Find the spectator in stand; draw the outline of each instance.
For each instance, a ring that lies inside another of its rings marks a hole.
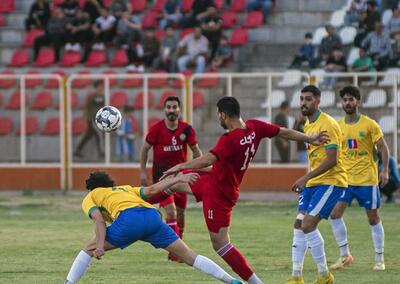
[[[64,15],[63,10],[59,8],[55,8],[52,16],[48,22],[45,30],[45,34],[36,38],[34,42],[34,47],[33,45],[34,53],[34,60],[36,60],[40,50],[42,46],[52,44],[55,54],[55,60],[57,63],[60,59],[60,51],[65,42],[66,32],[66,28],[68,21]]]
[[[323,38],[319,47],[319,54],[320,60],[322,60],[321,64],[323,67],[326,63],[326,62],[331,55],[334,48],[339,48],[339,50],[342,46],[342,43],[340,37],[336,34],[334,29],[332,25],[328,23],[325,27],[327,34],[327,36]]]
[[[211,47],[211,53],[210,60],[213,60],[220,42],[220,41],[222,34],[222,18],[217,14],[217,10],[214,9],[209,15],[204,18],[201,24],[202,31],[203,35],[207,38]]]
[[[369,33],[374,31],[375,27],[375,24],[381,20],[381,16],[376,7],[376,2],[374,1],[367,1],[366,8],[366,10],[362,13],[361,18],[361,20],[359,26],[359,32],[355,38],[354,43],[356,47],[361,47],[362,43],[365,38]]]
[[[165,29],[167,25],[174,25],[178,24],[182,16],[180,9],[181,5],[181,0],[166,0],[164,4],[164,7],[162,13],[162,19],[161,19],[159,24],[161,29]]]
[[[283,163],[289,163],[290,159],[290,143],[288,140],[278,137],[276,137],[275,141],[274,141],[280,157],[280,162]],[[289,126],[288,119],[289,109],[289,105],[287,101],[283,101],[285,102],[282,102],[280,108],[280,112],[275,116],[274,123],[275,124],[281,127],[288,128]]]
[[[116,35],[113,42],[117,46],[122,48],[127,49],[129,45],[132,41],[139,42],[141,38],[141,30],[142,28],[140,18],[134,15],[131,15],[129,11],[122,13],[122,17],[118,21],[116,31]]]
[[[374,65],[376,70],[380,71],[385,69],[388,64],[392,54],[391,43],[389,35],[384,29],[382,23],[376,21],[375,27],[375,31],[370,33],[364,40],[361,45],[368,50],[368,55],[372,57],[374,61]]]
[[[79,8],[79,5],[78,0],[64,0],[64,3],[63,3],[58,6],[62,9],[65,16],[65,17],[70,18],[75,18],[76,15]]]
[[[89,15],[91,23],[95,23],[96,20],[99,16],[100,18],[100,12],[103,7],[104,9],[104,5],[102,0],[85,0],[84,7],[83,5],[83,10]]]
[[[314,59],[315,49],[313,44],[312,43],[312,34],[310,33],[306,33],[304,37],[304,41],[300,48],[299,48],[298,52],[295,56],[290,66],[290,68],[300,68],[303,64],[307,64],[310,68],[314,66]]]
[[[395,40],[396,43],[395,44],[397,50],[399,46],[400,48],[400,10],[398,6],[396,4],[392,9],[392,16],[388,23],[387,28],[388,31],[391,38]]]
[[[361,16],[364,12],[366,8],[366,5],[365,0],[353,0],[350,5],[349,10],[346,11],[346,16],[345,14],[344,22],[346,26],[354,25],[358,25],[361,20]]]
[[[266,22],[268,16],[270,11],[274,6],[275,4],[275,0],[247,0],[247,3],[246,8],[248,12],[261,9],[263,13],[264,17],[264,22]]]
[[[182,53],[186,47],[186,52],[178,58],[177,63],[179,71],[181,72],[187,69],[188,64],[196,64],[196,73],[203,73],[205,69],[206,62],[206,58],[208,53],[208,41],[206,37],[202,35],[202,32],[200,26],[196,26],[192,34],[187,35],[179,42],[178,47],[178,54]]]
[[[156,36],[153,28],[148,28],[145,32],[141,42],[137,44],[133,47],[129,46],[127,50],[127,54],[130,65],[127,68],[128,71],[132,71],[145,72],[144,65],[148,67],[153,65],[154,60],[159,56],[160,44]]]
[[[104,50],[104,43],[107,42],[112,41],[115,35],[115,28],[116,18],[112,15],[110,14],[108,9],[107,8],[103,8],[102,10],[101,8],[101,17],[97,18],[95,23],[92,27],[95,37],[94,41],[95,41],[93,48],[94,49],[100,50]]]
[[[155,60],[154,65],[155,69],[162,69],[168,72],[175,72],[175,68],[174,64],[176,60],[175,56],[178,44],[178,38],[174,33],[174,29],[170,26],[165,26],[165,35],[161,41],[159,57]]]
[[[117,129],[116,134],[117,134],[116,153],[120,161],[126,161],[133,162],[135,153],[135,146],[134,144],[136,137],[133,131],[133,127],[132,122],[134,118],[133,112],[134,110],[132,106],[124,106],[124,115],[121,122],[121,126]]]
[[[394,157],[390,155],[389,162],[389,180],[388,182],[384,187],[380,187],[381,195],[385,195],[386,197],[386,203],[390,203],[394,202],[393,197],[394,192],[400,188],[400,179],[396,162]],[[380,156],[378,165],[379,171],[380,172],[382,168],[382,161]]]
[[[131,7],[129,1],[125,0],[112,0],[112,1],[109,7],[109,11],[112,15],[118,19],[120,19],[125,11],[131,13]]]
[[[180,23],[181,27],[186,28],[191,28],[196,26],[200,24],[203,20],[205,18],[209,15],[213,13],[216,9],[215,5],[213,0],[194,0],[190,12],[182,17]]]
[[[308,162],[307,151],[306,143],[305,143],[301,141],[297,141],[297,150],[298,162],[302,164],[306,164]],[[296,117],[293,129],[298,131],[304,133],[304,126],[306,122],[307,118],[300,112]]]
[[[324,68],[326,72],[345,72],[347,71],[347,67],[346,60],[341,49],[336,47],[335,47],[332,52],[331,56],[328,59]],[[324,85],[329,88],[333,88],[336,82],[336,78],[334,77],[326,76],[324,79]]]
[[[67,43],[65,47],[65,51],[75,51],[79,52],[82,44],[83,45],[90,43],[92,39],[93,35],[91,28],[90,18],[82,9],[78,9],[76,16],[72,21],[68,23],[66,27],[67,31],[66,41]]]
[[[44,0],[36,0],[31,6],[28,16],[28,17],[25,21],[25,27],[28,32],[30,30],[32,26],[41,29],[45,29],[49,20],[51,15],[50,8],[49,4]]]
[[[367,55],[367,52],[365,48],[361,47],[359,50],[359,58],[356,59],[352,64],[352,71],[357,72],[374,72],[375,70],[373,63],[373,61],[370,56]]]
[[[229,45],[228,38],[224,35],[223,34],[220,40],[220,43],[217,49],[216,54],[213,60],[212,61],[212,67],[215,69],[225,65],[232,57],[232,50],[230,46]]]

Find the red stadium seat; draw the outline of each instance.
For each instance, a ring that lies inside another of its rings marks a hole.
[[[201,88],[212,88],[218,85],[219,81],[218,76],[214,76],[216,77],[202,77],[198,79],[196,83],[196,87]]]
[[[64,2],[64,0],[52,0],[51,2],[53,6],[57,6],[63,4]],[[84,2],[86,0],[82,1]]]
[[[165,35],[165,31],[161,29],[160,30],[156,30],[155,33],[156,38],[161,42],[162,38],[163,39]]]
[[[33,77],[28,79],[26,79],[25,84],[26,87],[29,88],[35,87],[40,85],[42,80],[40,77]],[[37,70],[28,70],[26,74],[29,75],[40,75],[41,73]]]
[[[166,75],[158,78],[150,78],[149,81],[149,87],[152,88],[160,88],[166,85],[167,83],[167,72],[163,70],[157,70],[153,72],[153,74],[162,75]]]
[[[244,24],[243,27],[246,28],[256,28],[263,25],[264,23],[264,17],[262,12],[260,11],[253,11],[248,13]]]
[[[202,107],[205,104],[204,95],[202,92],[195,91],[193,94],[193,103],[192,101],[193,107],[194,109]]]
[[[116,67],[121,66],[125,66],[128,64],[128,60],[127,56],[126,51],[125,49],[119,49],[114,51],[114,57],[110,64],[110,66]]]
[[[23,67],[29,64],[30,60],[29,52],[25,49],[15,50],[14,52],[11,59],[10,63],[7,64],[8,67]]]
[[[159,14],[155,12],[152,11],[145,13],[142,19],[142,27],[145,28],[154,27],[158,26],[158,24],[157,19]]]
[[[88,127],[88,123],[86,117],[75,117],[72,121],[72,134],[73,136],[80,135],[84,134],[86,131]]]
[[[59,117],[49,117],[46,122],[43,130],[41,134],[44,135],[50,135],[48,136],[59,135],[60,133],[60,121]]]
[[[146,0],[132,0],[130,1],[132,8],[132,12],[137,13],[139,13],[143,11],[146,7]]]
[[[13,121],[11,117],[0,117],[0,135],[7,135],[12,133],[14,128]]]
[[[229,11],[224,11],[221,17],[222,17],[223,23],[223,28],[231,28],[237,24],[237,15],[235,12]]]
[[[214,0],[214,5],[215,3],[216,8],[220,10],[224,8],[224,0]]]
[[[143,82],[142,78],[124,78],[122,81],[122,88],[134,88],[142,86]],[[128,72],[128,74],[138,74],[140,73],[134,72]]]
[[[182,12],[186,13],[190,11],[193,3],[195,1],[193,0],[183,0],[181,6],[181,8]]]
[[[84,88],[88,86],[92,83],[92,79],[87,77],[85,78],[78,78],[80,77],[79,75],[88,75],[92,74],[91,71],[87,70],[80,70],[82,71],[78,71],[77,76],[72,82],[72,87],[75,88]]]
[[[15,78],[1,78],[1,75],[15,75],[15,72],[12,70],[5,70],[0,72],[0,88],[4,89],[13,87],[16,83],[17,82]]]
[[[70,103],[72,108],[78,108],[78,97],[77,93],[73,92],[71,94]]]
[[[133,133],[137,133],[139,129],[138,124],[138,122],[135,117],[133,117],[131,118],[132,126]]]
[[[152,9],[152,10],[156,12],[160,12],[163,11],[164,7],[164,0],[156,0],[156,1],[153,6]]]
[[[148,120],[148,127],[149,129],[155,125],[157,123],[163,119],[164,118],[156,117],[150,117]]]
[[[86,63],[85,62],[85,66],[90,67],[96,67],[101,66],[101,65],[106,63],[107,58],[106,56],[106,52],[103,50],[94,50],[90,52],[89,57]]]
[[[39,123],[37,117],[31,116],[27,116],[25,120],[25,134],[28,136],[30,136],[38,132],[39,128]],[[21,134],[21,125],[17,130],[16,134],[19,135]]]
[[[6,21],[4,15],[0,15],[0,27],[3,27],[4,26]]]
[[[173,91],[165,91],[161,96],[159,101],[156,107],[159,109],[163,109],[164,107],[164,103],[167,98],[171,96],[175,97],[179,97],[181,96],[177,93]]]
[[[128,103],[128,95],[124,92],[116,92],[112,94],[110,100],[110,105],[113,106],[117,108],[121,108],[121,109],[125,107]]]
[[[172,82],[172,86],[175,88],[181,88],[183,87],[183,83],[181,79],[175,78]],[[192,74],[194,73],[189,70],[185,70],[179,73],[183,74],[186,78],[186,79],[190,79],[188,78],[192,76]]]
[[[0,106],[2,106],[3,102],[3,96],[0,92]]]
[[[65,51],[63,57],[61,61],[59,64],[59,66],[64,67],[73,67],[78,64],[80,63],[80,52],[72,51]]]
[[[19,92],[17,91],[13,93],[12,93],[10,97],[6,106],[4,107],[8,110],[19,110],[21,106],[21,97]],[[28,103],[28,99],[26,95],[25,96],[25,105],[29,104]]]
[[[0,3],[0,13],[9,13],[15,10],[15,0],[1,0]]]
[[[235,30],[234,30],[231,36],[229,43],[233,46],[241,46],[247,43],[248,43],[249,39],[248,31],[245,29],[239,28]]]
[[[109,83],[110,87],[113,87],[117,85],[117,77],[109,77]],[[118,74],[113,70],[106,70],[102,72],[102,74],[107,75],[113,75]]]
[[[45,85],[45,88],[59,88],[60,83],[59,82],[57,79],[48,79]],[[51,74],[55,75],[59,75],[63,77],[67,74],[63,71],[61,70],[56,70],[51,72]]]
[[[52,49],[45,48],[41,49],[36,60],[33,64],[34,67],[47,67],[55,63],[55,57],[54,50]]]
[[[245,9],[246,4],[246,0],[231,0],[231,10],[237,12],[243,12]]]
[[[183,29],[180,33],[179,37],[181,38],[179,39],[183,39],[186,35],[193,33],[193,29],[191,28],[187,28]]]
[[[53,97],[52,93],[44,91],[39,93],[38,93],[34,99],[34,100],[31,106],[31,109],[42,110],[49,108],[53,103]]]
[[[136,96],[133,103],[133,108],[138,109],[143,109],[144,107],[144,94],[143,92],[139,92]],[[151,92],[149,92],[148,95],[148,106],[150,109],[153,105],[153,96]]]
[[[35,39],[38,37],[43,35],[44,33],[44,31],[39,29],[33,29],[28,32],[27,33],[25,38],[22,44],[22,46],[27,47],[32,47]]]

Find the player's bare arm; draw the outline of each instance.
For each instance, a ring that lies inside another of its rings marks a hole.
[[[194,144],[196,145],[191,145],[190,148],[193,154],[193,157],[194,159],[200,157],[202,154],[202,152],[198,144]]]
[[[161,179],[165,178],[167,176],[179,173],[181,170],[188,169],[199,169],[206,168],[212,165],[217,159],[217,157],[213,154],[209,152],[208,153],[195,159],[177,165],[164,172],[164,174]]]
[[[385,186],[388,182],[389,178],[389,150],[386,142],[383,136],[376,143],[377,149],[380,154],[382,160],[382,164],[383,166],[381,171],[379,175],[379,179],[380,185],[381,187]]]
[[[297,180],[293,185],[292,187],[292,191],[299,192],[306,185],[307,181],[311,179],[324,173],[336,165],[338,160],[337,155],[337,149],[326,149],[326,159],[322,162],[320,166],[315,169],[315,170],[311,171]]]
[[[146,186],[147,184],[147,173],[146,169],[148,157],[148,152],[152,146],[148,143],[145,141],[141,150],[140,163],[140,181],[142,186]]]
[[[284,128],[285,127],[281,127],[278,135],[277,136],[281,138],[286,139],[297,141],[302,141],[310,144],[315,146],[319,146],[325,144],[329,142],[329,137],[326,131],[323,131],[318,134],[312,135],[307,135],[303,133],[296,130]]]
[[[105,242],[106,230],[106,224],[99,209],[97,209],[91,212],[91,218],[93,221],[95,225],[95,226],[96,248],[93,253],[93,256],[99,259],[104,255],[105,251],[104,246]]]

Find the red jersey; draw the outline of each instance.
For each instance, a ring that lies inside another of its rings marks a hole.
[[[226,197],[225,201],[229,203],[233,206],[236,202],[239,196],[239,187],[250,162],[254,157],[259,146],[261,140],[266,137],[271,138],[275,136],[279,133],[280,127],[274,124],[262,122],[262,121],[252,119],[245,122],[248,129],[242,129],[238,128],[226,133],[221,136],[214,147],[214,148],[209,151],[217,157],[217,161],[213,163],[213,166],[210,175],[211,175],[211,179],[215,184],[215,190],[219,190],[222,195]]]
[[[149,129],[149,131],[146,137],[146,142],[153,146],[153,165],[152,169],[153,177],[153,182],[156,182],[162,175],[164,171],[178,164],[186,161],[187,155],[187,145],[191,146],[198,143],[195,132],[191,125],[181,121],[178,122],[178,127],[174,130],[168,129],[165,123],[165,120],[162,120]]]

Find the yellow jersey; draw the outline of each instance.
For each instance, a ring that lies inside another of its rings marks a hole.
[[[352,124],[347,124],[345,116],[339,120],[339,124],[342,131],[342,141],[344,157],[344,166],[348,174],[348,184],[356,186],[370,186],[378,184],[378,177],[377,154],[375,144],[379,139],[383,137],[383,132],[377,123],[372,119],[364,115],[360,115],[356,121]]]
[[[99,209],[102,214],[105,221],[109,223],[112,223],[114,219],[118,217],[119,213],[124,210],[130,208],[137,207],[156,208],[149,203],[143,200],[142,196],[141,187],[132,187],[128,185],[121,185],[123,186],[106,187],[102,187],[96,188],[89,192],[84,199],[82,203],[82,208],[85,214],[91,217],[91,213],[96,209]]]
[[[342,137],[340,128],[336,120],[324,112],[318,111],[312,121],[307,120],[304,127],[304,134],[311,135],[317,134],[325,130],[329,136],[330,141],[328,145],[314,146],[308,143],[307,147],[308,157],[311,171],[319,167],[326,158],[326,149],[337,149],[337,153],[338,157],[336,165],[327,171],[318,176],[311,179],[307,182],[306,186],[331,185],[343,187],[347,187],[347,175],[343,165],[342,141],[341,143]]]

